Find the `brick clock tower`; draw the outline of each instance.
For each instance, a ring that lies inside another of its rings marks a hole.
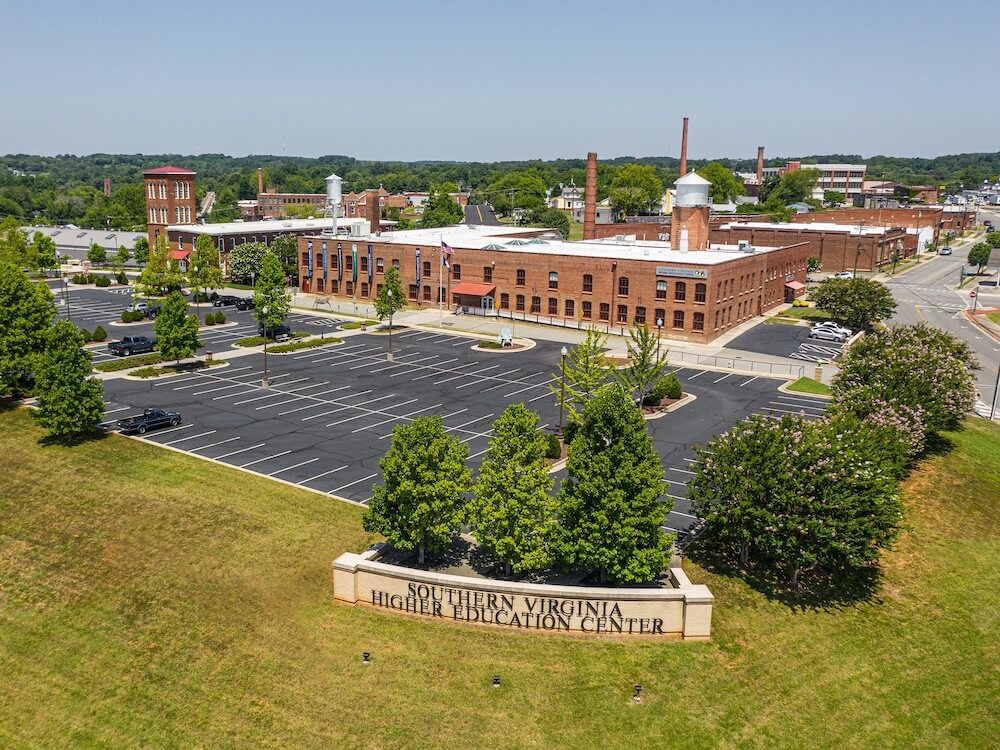
[[[197,217],[195,189],[195,172],[171,166],[164,166],[148,170],[143,173],[145,182],[148,235],[150,246],[154,245],[158,236],[167,234],[167,225],[195,224]]]

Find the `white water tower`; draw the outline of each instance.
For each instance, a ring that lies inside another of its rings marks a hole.
[[[709,206],[709,190],[710,182],[693,171],[675,181],[676,191],[674,205],[678,207],[696,207]]]
[[[336,234],[337,226],[337,219],[342,201],[342,178],[334,174],[332,174],[326,178],[326,199],[327,207],[332,218],[332,229]]]

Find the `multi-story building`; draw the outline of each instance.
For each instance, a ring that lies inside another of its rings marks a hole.
[[[196,172],[172,166],[164,166],[144,171],[148,238],[151,246],[155,243],[157,237],[165,233],[168,225],[189,225],[197,222],[197,214],[195,188]]]
[[[300,237],[299,285],[302,292],[372,301],[378,293],[386,267],[398,268],[410,304],[459,308],[471,313],[578,326],[594,325],[611,330],[646,325],[671,338],[705,343],[747,320],[804,292],[808,243],[772,247],[713,244],[709,237],[707,182],[693,174],[679,181],[670,233],[673,241],[613,238],[566,242],[550,230],[509,227],[463,226],[373,234],[363,237],[335,237],[317,233]],[[448,267],[443,265],[442,242],[453,250]]]
[[[848,203],[852,202],[854,198],[862,195],[866,169],[866,164],[810,164],[797,161],[790,161],[783,167],[760,168],[759,170],[764,178],[775,175],[780,176],[799,169],[811,169],[818,170],[820,174],[812,194],[813,198],[823,200],[825,190],[832,190],[845,194]]]

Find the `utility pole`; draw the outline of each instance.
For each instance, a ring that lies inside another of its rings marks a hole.
[[[990,417],[991,421],[996,419],[998,406],[998,395],[1000,395],[1000,368],[998,368],[997,382],[996,381]]]
[[[864,224],[863,217],[859,222],[859,232],[856,247],[856,256],[853,274],[853,279],[857,279],[857,269],[861,251],[861,243]]]

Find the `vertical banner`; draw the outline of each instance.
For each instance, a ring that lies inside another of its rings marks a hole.
[[[314,259],[313,243],[311,240],[307,242],[307,272],[306,276],[310,279],[313,275]]]
[[[367,248],[368,274],[368,279],[369,287],[371,287],[373,280],[374,269],[373,258],[373,250],[372,245],[369,244]]]
[[[327,276],[329,267],[328,262],[328,249],[327,242],[323,241],[321,246],[322,254],[322,264],[323,274],[325,278]]]
[[[342,243],[338,242],[337,245],[337,276],[338,282],[342,281],[343,275],[344,262],[343,251]]]
[[[421,283],[421,252],[418,247],[416,250],[416,285],[419,287]]]
[[[356,286],[358,278],[358,253],[357,244],[352,243],[352,281]]]

